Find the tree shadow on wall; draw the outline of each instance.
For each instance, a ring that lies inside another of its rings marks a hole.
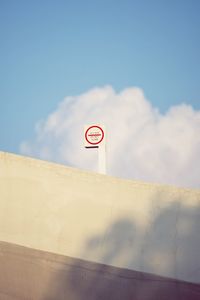
[[[190,299],[195,300],[200,299],[200,284],[194,284],[186,282],[188,281],[200,283],[200,211],[198,207],[185,207],[178,201],[165,208],[160,207],[159,201],[155,207],[155,213],[149,223],[148,228],[143,228],[137,224],[137,222],[129,217],[117,219],[103,232],[92,237],[87,240],[84,248],[81,252],[81,256],[86,260],[72,259],[62,266],[62,270],[58,270],[53,279],[44,300],[57,299],[82,300],[111,300],[141,300],[146,299],[150,300],[177,299],[186,300]]]

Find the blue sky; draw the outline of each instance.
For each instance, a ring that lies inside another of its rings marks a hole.
[[[200,48],[200,1],[196,0],[144,0],[136,1],[124,0],[74,1],[60,0],[56,1],[0,0],[0,36],[1,40],[0,59],[0,150],[19,153],[19,146],[22,141],[33,137],[35,124],[49,115],[63,98],[70,95],[78,95],[98,86],[111,85],[117,92],[131,86],[141,88],[144,92],[146,98],[164,114],[170,107],[184,102],[193,106],[195,110],[200,110],[200,70],[199,66]]]

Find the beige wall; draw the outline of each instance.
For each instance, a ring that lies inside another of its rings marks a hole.
[[[92,261],[129,269],[146,272],[193,282],[200,283],[200,191],[181,189],[166,186],[146,184],[141,182],[124,180],[82,171],[42,161],[0,152],[0,241],[10,242],[29,247]]]

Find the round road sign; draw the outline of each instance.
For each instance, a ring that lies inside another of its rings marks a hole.
[[[103,141],[104,137],[104,133],[103,129],[99,126],[95,125],[88,127],[85,133],[85,138],[88,143],[92,145],[97,145],[101,143]]]

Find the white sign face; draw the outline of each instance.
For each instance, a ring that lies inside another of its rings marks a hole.
[[[105,144],[105,131],[104,126],[96,125],[88,125],[90,126],[85,126],[84,134],[85,142],[85,147],[94,147],[94,148],[98,147],[103,144]]]

